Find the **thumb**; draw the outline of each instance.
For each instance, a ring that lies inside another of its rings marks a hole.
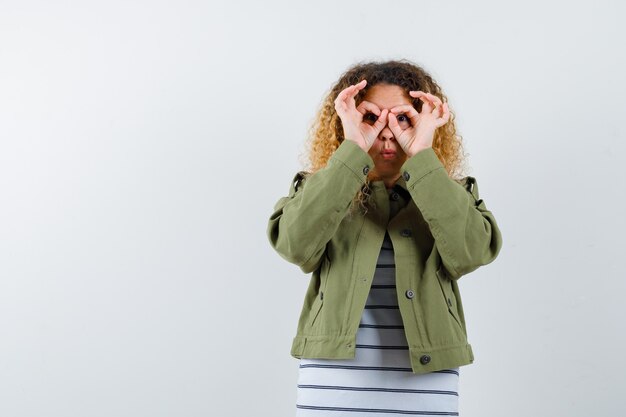
[[[374,124],[374,127],[377,135],[385,126],[386,125],[388,109],[383,109],[377,120]]]
[[[399,138],[403,131],[400,127],[394,114],[393,113],[389,113],[389,118],[388,116],[389,122],[389,127],[396,139]]]

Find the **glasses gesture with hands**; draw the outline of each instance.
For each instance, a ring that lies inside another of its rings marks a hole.
[[[410,104],[402,105],[387,109],[380,110],[375,104],[364,100],[356,107],[354,98],[359,91],[365,87],[366,79],[356,84],[348,87],[340,92],[335,102],[335,108],[342,122],[345,138],[354,141],[367,152],[370,148],[381,131],[388,125],[398,144],[409,157],[426,148],[431,147],[436,129],[444,125],[449,121],[450,115],[448,105],[435,95],[421,91],[409,91],[410,97],[419,98],[423,103],[420,113]],[[373,114],[378,118],[372,123],[363,119],[366,114]],[[398,121],[399,116],[408,119],[410,124],[403,121]]]
[[[345,139],[356,142],[367,153],[378,135],[387,124],[387,120],[388,109],[380,111],[376,105],[365,100],[361,102],[357,109],[354,97],[366,86],[366,79],[362,81],[354,85],[349,86],[340,92],[335,100],[335,109],[341,120],[344,132]],[[372,124],[364,121],[364,115],[372,113],[378,116],[377,120]]]
[[[391,108],[388,117],[389,127],[398,143],[409,157],[414,155],[421,150],[432,146],[435,131],[439,127],[443,126],[449,121],[450,115],[449,109],[447,103],[443,103],[441,99],[433,94],[420,91],[410,91],[409,93],[412,97],[419,98],[423,103],[420,113],[411,105],[402,105]],[[411,126],[405,129],[402,128],[398,122],[397,118],[399,114],[403,114],[409,118]]]

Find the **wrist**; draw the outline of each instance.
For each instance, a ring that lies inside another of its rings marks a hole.
[[[408,153],[407,151],[407,155],[409,158],[413,156],[421,151],[425,149],[431,148],[431,146],[427,146],[421,145],[422,146],[417,146],[413,148],[410,149]]]
[[[370,150],[366,148],[367,145],[361,142],[355,140],[347,139],[348,138],[344,139],[352,142],[359,146],[365,153],[368,153],[369,151]]]

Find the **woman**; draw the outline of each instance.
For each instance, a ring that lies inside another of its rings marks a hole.
[[[358,64],[346,71],[328,94],[313,127],[310,157],[312,169],[296,173],[288,195],[279,199],[269,220],[267,233],[272,247],[285,259],[312,273],[290,355],[300,359],[297,399],[297,416],[349,416],[430,415],[458,415],[459,367],[473,362],[474,358],[468,339],[457,279],[496,259],[502,245],[501,233],[491,212],[480,198],[475,177],[454,177],[462,161],[461,146],[444,94],[429,74],[420,67],[404,60]]]

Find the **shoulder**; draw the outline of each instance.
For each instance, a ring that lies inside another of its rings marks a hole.
[[[472,176],[467,176],[459,178],[453,180],[466,188],[472,187],[472,185],[476,183],[476,178]]]

